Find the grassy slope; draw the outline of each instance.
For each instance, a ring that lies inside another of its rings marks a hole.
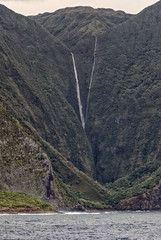
[[[59,153],[50,146],[48,149],[47,153],[51,160],[52,166],[53,166],[53,170],[57,173],[57,175],[62,181],[64,186],[69,194],[73,197],[73,202],[74,200],[77,202],[81,204],[90,207],[92,206],[96,208],[98,204],[100,208],[101,207],[107,207],[105,203],[106,200],[109,195],[109,193],[105,187],[104,187],[81,171],[76,168],[72,163],[68,161]],[[72,206],[71,202],[68,206]],[[66,195],[65,198],[67,198]]]
[[[47,204],[33,197],[23,193],[12,192],[6,191],[5,192],[1,191],[0,192],[0,212],[11,212],[9,213],[16,212],[31,212],[54,211],[54,208]]]

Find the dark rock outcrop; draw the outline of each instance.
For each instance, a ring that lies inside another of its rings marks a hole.
[[[122,201],[119,208],[121,210],[161,210],[161,182],[157,188],[156,186],[156,189],[148,191],[135,197],[131,198],[127,200]]]

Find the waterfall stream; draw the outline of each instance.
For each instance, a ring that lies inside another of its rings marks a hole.
[[[76,83],[76,87],[78,103],[80,115],[80,117],[83,129],[85,129],[85,125],[87,120],[88,111],[89,105],[90,93],[92,85],[94,72],[95,68],[96,55],[97,45],[97,37],[95,37],[95,44],[94,48],[93,61],[91,74],[90,79],[88,90],[88,92],[86,106],[85,117],[83,114],[83,107],[81,101],[80,92],[79,81],[77,71],[74,55],[75,54],[71,53],[73,62],[74,71]]]
[[[83,129],[85,128],[85,121],[83,113],[83,109],[82,111],[83,107],[82,106],[80,94],[79,81],[76,67],[74,55],[75,54],[71,53],[73,62],[74,72],[75,75],[76,85],[77,96],[79,109],[81,121]]]
[[[95,37],[95,44],[94,49],[93,60],[92,69],[91,73],[89,86],[88,91],[87,100],[86,107],[86,111],[85,124],[87,120],[87,118],[89,105],[90,93],[92,85],[94,72],[95,68],[96,55],[97,45],[97,37]]]

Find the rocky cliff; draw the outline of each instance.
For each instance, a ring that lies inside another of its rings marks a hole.
[[[135,197],[129,199],[121,202],[120,207],[121,210],[143,210],[141,211],[150,210],[160,210],[161,208],[161,184],[159,184],[155,190],[151,190],[144,193]]]

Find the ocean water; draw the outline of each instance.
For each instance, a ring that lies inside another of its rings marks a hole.
[[[106,240],[161,240],[161,212],[108,212],[80,213],[76,212],[71,213],[53,214],[30,214],[0,215],[0,240],[60,240]]]

